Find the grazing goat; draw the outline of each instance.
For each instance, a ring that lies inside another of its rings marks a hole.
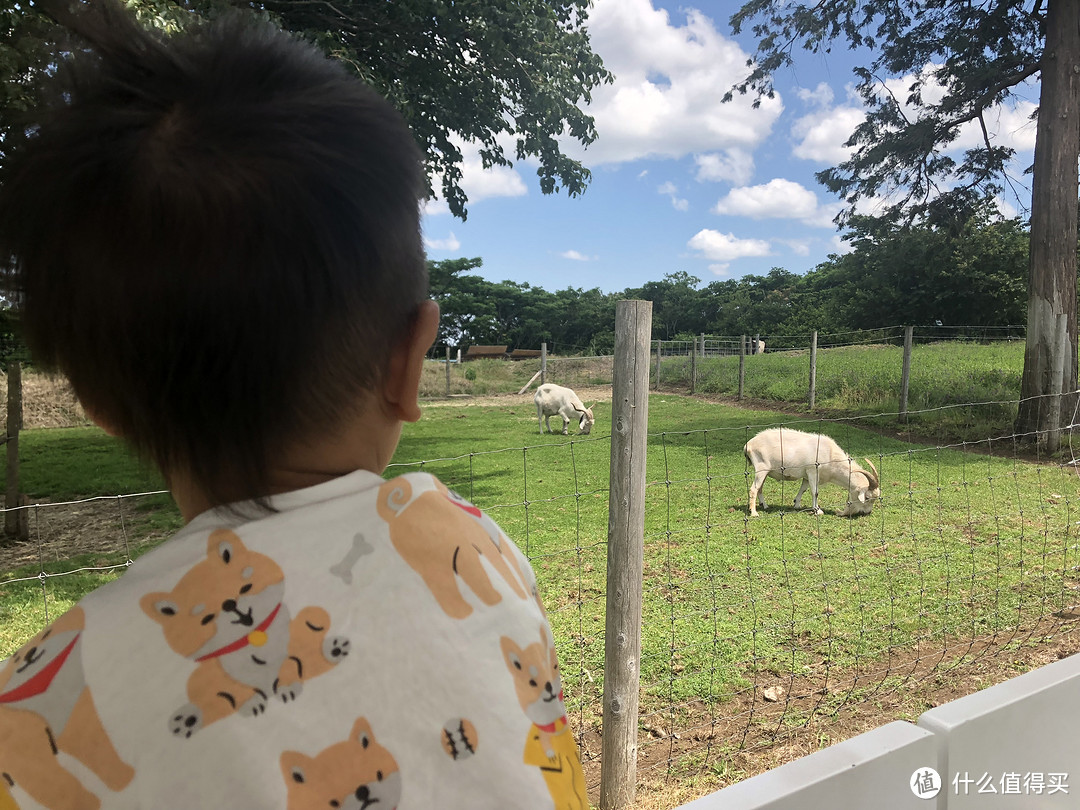
[[[803,479],[794,501],[795,508],[799,508],[803,494],[808,487],[811,491],[813,508],[818,516],[824,513],[818,506],[818,489],[821,484],[835,484],[849,489],[846,507],[837,514],[845,516],[868,514],[872,511],[874,501],[881,497],[879,474],[871,461],[866,459],[870,469],[863,468],[827,435],[807,433],[789,429],[774,428],[762,431],[747,442],[743,452],[755,471],[754,479],[749,492],[749,508],[751,516],[757,516],[756,501],[760,500],[761,508],[767,508],[760,491],[766,477],[791,481]]]
[[[552,384],[544,384],[538,388],[534,398],[536,405],[541,435],[544,431],[544,425],[547,424],[548,432],[553,433],[550,427],[550,415],[560,415],[563,420],[562,434],[567,436],[569,423],[572,418],[579,418],[579,432],[583,435],[589,434],[595,421],[591,407],[585,407],[574,391],[568,388]]]

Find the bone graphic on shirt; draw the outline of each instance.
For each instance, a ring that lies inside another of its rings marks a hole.
[[[351,585],[353,580],[352,570],[361,558],[373,552],[374,548],[368,543],[362,533],[356,533],[353,538],[352,545],[342,560],[331,566],[330,572],[341,579],[347,585]]]

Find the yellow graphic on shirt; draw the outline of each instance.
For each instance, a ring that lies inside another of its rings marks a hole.
[[[567,724],[556,654],[547,628],[541,625],[539,641],[522,648],[508,637],[501,637],[500,644],[507,667],[513,677],[518,700],[525,714],[532,722],[524,749],[524,763],[540,768],[556,810],[588,810],[589,806],[585,786],[585,781],[576,743]]]

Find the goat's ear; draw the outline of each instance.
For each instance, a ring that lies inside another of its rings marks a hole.
[[[864,491],[860,490],[858,494],[858,499],[860,503],[865,503],[866,499],[866,494]]]

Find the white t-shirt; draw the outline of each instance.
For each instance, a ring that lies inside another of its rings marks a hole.
[[[314,487],[273,497],[274,513],[245,518],[224,509],[202,514],[162,546],[139,559],[121,579],[96,591],[24,646],[0,672],[0,808],[177,808],[427,810],[434,808],[588,808],[583,773],[565,713],[551,633],[526,559],[489,518],[427,474],[415,473],[386,481],[371,472],[359,471]]]

